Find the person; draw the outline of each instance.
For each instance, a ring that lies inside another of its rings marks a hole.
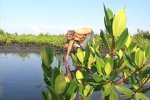
[[[82,48],[84,51],[86,48],[87,44],[92,42],[94,35],[93,30],[90,28],[81,28],[79,29],[74,30],[70,30],[66,33],[65,37],[67,37],[67,41],[65,45],[64,44],[64,48],[67,48],[67,52],[65,58],[66,61],[68,61],[70,50],[71,52],[72,46],[78,48]]]

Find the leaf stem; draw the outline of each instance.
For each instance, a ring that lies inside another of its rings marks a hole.
[[[111,55],[112,59],[114,59],[114,55],[115,43],[115,39],[113,35],[112,37],[112,44],[111,51]]]

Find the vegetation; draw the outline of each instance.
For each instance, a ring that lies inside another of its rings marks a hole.
[[[4,32],[1,28],[0,30],[0,45],[4,45],[6,46],[11,45],[20,44],[20,46],[34,46],[32,47],[37,46],[46,45],[50,46],[63,47],[64,44],[66,40],[67,39],[63,38],[63,35],[53,35],[40,33],[39,35],[27,34],[22,34],[18,35],[17,33],[13,34],[11,34],[7,32]],[[133,35],[133,41],[131,42],[136,43],[139,45],[137,46],[141,46],[145,44],[145,43],[149,43],[150,45],[150,32],[148,31],[141,31],[139,29],[135,35]],[[95,42],[100,45],[101,49],[105,49],[104,43],[103,42],[101,38],[100,39],[98,34],[95,34],[94,37]],[[109,33],[108,35],[107,31],[103,33],[107,33],[106,35],[106,37],[110,38],[108,40],[111,44],[111,37]]]
[[[28,34],[24,34],[20,35],[16,34],[10,34],[6,32],[6,33],[2,30],[0,30],[0,42],[1,46],[3,43],[3,45],[16,44],[22,44],[23,46],[28,45],[33,46],[48,45],[52,46],[61,47],[63,46],[65,40],[62,35],[54,35],[42,34],[42,33],[38,35]]]
[[[76,98],[80,99],[87,100],[91,99],[91,95],[96,91],[99,91],[101,94],[100,100],[118,100],[120,97],[125,98],[132,100],[134,99],[139,100],[149,100],[149,98],[144,94],[150,91],[150,85],[147,83],[150,79],[150,64],[148,61],[150,54],[150,46],[147,44],[139,46],[135,43],[133,38],[129,33],[126,27],[126,16],[125,9],[121,9],[114,15],[110,9],[106,9],[104,5],[104,10],[105,14],[104,21],[106,29],[109,35],[109,37],[101,30],[100,36],[107,51],[104,55],[99,52],[99,45],[93,41],[93,43],[88,45],[85,51],[79,48],[76,54],[71,55],[77,69],[72,73],[68,71],[69,67],[66,67],[66,74],[63,73],[61,64],[58,65],[58,67],[52,67],[51,64],[53,60],[53,54],[51,49],[47,47],[42,49],[41,54],[42,66],[43,70],[44,80],[47,86],[48,92],[42,92],[43,96],[43,100],[73,100]]]

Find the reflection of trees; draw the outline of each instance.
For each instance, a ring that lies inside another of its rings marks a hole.
[[[30,54],[28,53],[17,53],[16,55],[22,58],[30,57]]]
[[[15,53],[15,57],[16,56],[22,59],[23,60],[25,60],[25,58],[30,58],[30,54],[28,53]]]
[[[62,66],[64,61],[63,60],[64,54],[62,53],[54,53],[54,57],[55,57],[58,62],[59,60],[59,62],[61,65]]]
[[[2,96],[3,92],[2,87],[0,84],[0,100],[2,100]]]
[[[31,55],[36,55],[34,56],[40,57],[40,54],[38,53],[0,53],[0,56],[3,55],[5,56],[10,55],[18,57],[22,59],[23,60],[27,59],[25,58],[30,58]]]

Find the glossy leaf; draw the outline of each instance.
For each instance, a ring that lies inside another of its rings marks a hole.
[[[107,38],[103,31],[101,29],[100,37],[101,35],[102,40],[105,45],[106,48],[110,50],[110,46]]]
[[[105,65],[105,71],[107,76],[110,75],[110,74],[112,71],[113,70],[110,62],[107,62]]]
[[[108,32],[112,35],[112,25],[113,15],[112,11],[108,8],[108,9],[105,8],[105,4],[104,6],[104,10],[105,14],[104,21],[105,26]]]
[[[42,92],[42,100],[52,100],[52,97],[50,93],[48,92],[49,93]]]
[[[71,81],[69,85],[69,88],[67,88],[66,96],[67,98],[65,99],[68,99],[72,97],[73,97],[74,94],[77,87],[76,83],[74,82],[76,81]]]
[[[124,46],[124,45],[126,42],[128,35],[128,31],[129,30],[125,29],[119,38],[116,43],[116,48],[114,49],[119,50]]]
[[[79,70],[77,70],[76,73],[76,78],[79,83],[82,83],[82,81],[81,81],[84,77],[81,71]]]
[[[50,65],[53,61],[53,50],[51,48],[47,47],[43,48],[42,47],[41,54],[41,59],[44,64],[48,67],[50,66]]]
[[[61,100],[60,96],[59,96],[55,90],[51,87],[48,87],[48,89],[52,97],[52,100]]]
[[[42,68],[44,72],[44,74],[48,76],[49,77],[53,76],[52,75],[51,71],[52,73],[52,68],[51,67],[47,67],[43,62],[42,64]]]
[[[69,77],[67,75],[65,78],[66,83],[69,83],[70,81]]]
[[[118,73],[117,71],[114,71],[110,76],[109,80],[113,81],[116,77],[117,77]]]
[[[78,48],[77,52],[77,56],[78,58],[81,63],[82,64],[83,64],[85,55],[85,52],[80,48]]]
[[[113,89],[109,96],[109,100],[118,100],[118,95]]]
[[[130,53],[135,51],[137,47],[136,43],[132,43],[130,46],[129,44],[128,51]]]
[[[144,52],[139,48],[138,48],[135,54],[135,63],[139,68],[142,67],[142,66],[145,61],[145,52]]]
[[[137,84],[137,80],[135,75],[133,75],[132,74],[131,79],[132,84]]]
[[[79,62],[77,56],[75,56],[72,52],[71,56],[74,62],[78,65]]]
[[[134,95],[135,93],[131,90],[124,86],[115,86],[118,91],[125,95],[130,96]]]
[[[115,15],[113,22],[113,33],[114,37],[119,37],[122,33],[126,27],[127,20],[125,12],[125,9],[120,9]]]
[[[91,88],[90,85],[86,85],[84,91],[83,89],[83,94],[85,97],[88,96],[89,93]]]
[[[111,84],[106,84],[108,85],[104,85],[103,95],[106,96],[107,96],[112,92],[113,88]]]
[[[97,82],[99,82],[103,79],[101,77],[96,74],[94,74],[92,75],[93,79]]]
[[[135,96],[136,100],[149,100],[149,98],[145,95],[142,93],[136,93]]]
[[[144,49],[145,55],[145,59],[149,59],[147,58],[150,57],[150,46],[147,45],[149,44],[145,44]]]
[[[66,87],[66,83],[65,78],[63,74],[59,74],[56,78],[55,81],[54,88],[57,93],[60,94],[64,91]]]
[[[118,54],[120,59],[122,58],[123,54],[122,49],[121,51],[120,49]]]
[[[52,87],[54,87],[56,77],[60,74],[60,70],[58,68],[54,67],[52,71],[52,78],[51,76]]]
[[[95,61],[96,60],[90,52],[90,55],[88,59],[88,69],[91,69],[92,65]]]
[[[127,64],[127,63],[126,59],[121,65],[119,68],[119,70],[121,70],[125,68]]]
[[[102,58],[98,57],[97,56],[96,62],[96,66],[98,73],[102,74],[102,67],[104,66],[104,62]]]
[[[127,40],[125,44],[127,48],[128,48],[131,43],[132,39],[131,35],[128,35]]]
[[[150,91],[150,87],[145,87],[147,88],[143,88],[141,91],[141,93],[146,93]]]

